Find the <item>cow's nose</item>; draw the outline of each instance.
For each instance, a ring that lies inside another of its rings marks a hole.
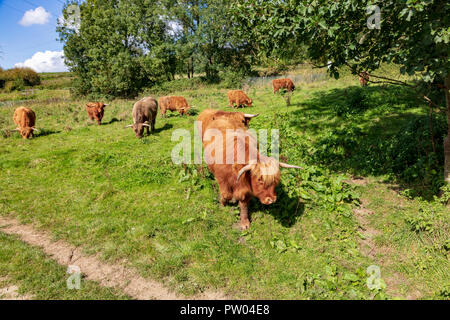
[[[276,197],[270,198],[271,197],[267,197],[265,200],[265,203],[269,205],[274,203],[275,201],[276,203]]]

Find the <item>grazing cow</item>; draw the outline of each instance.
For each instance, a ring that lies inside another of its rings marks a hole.
[[[234,107],[236,104],[236,108],[247,106],[250,107],[252,106],[252,99],[251,99],[241,90],[233,90],[228,92],[229,107]]]
[[[174,111],[178,111],[182,116],[186,114],[187,116],[187,111],[191,108],[184,97],[176,96],[164,96],[166,97],[161,97],[159,100],[159,104],[162,116],[165,117],[167,110],[174,112]]]
[[[362,87],[366,87],[367,86],[370,79],[370,74],[366,71],[364,71],[360,73],[359,78],[360,83]]]
[[[240,225],[243,230],[250,228],[250,222],[248,210],[248,205],[252,197],[256,197],[265,205],[273,204],[277,199],[277,195],[275,189],[280,180],[280,167],[302,169],[298,167],[278,162],[275,158],[265,156],[259,153],[256,139],[246,131],[246,126],[255,115],[218,111],[207,109],[200,114],[198,120],[199,131],[201,134],[203,146],[205,150],[205,158],[209,169],[214,175],[218,183],[221,196],[221,204],[225,205],[233,199],[239,201],[240,211]],[[222,137],[222,144],[217,137],[218,132]],[[240,157],[242,161],[234,161]],[[229,157],[231,153],[231,162]]]
[[[86,109],[88,113],[89,118],[93,121],[96,120],[98,125],[101,125],[101,122],[104,115],[104,108],[109,105],[101,102],[96,102],[94,103],[90,103],[86,104]]]
[[[289,92],[293,92],[295,90],[295,86],[292,80],[287,78],[283,78],[285,79],[274,79],[272,82],[273,88],[273,92],[274,94],[279,92],[280,89],[285,89]]]
[[[145,97],[139,101],[134,104],[132,112],[134,124],[124,127],[127,128],[133,128],[137,138],[142,138],[144,133],[144,128],[148,129],[147,130],[147,134],[150,134],[149,128],[151,127],[151,131],[154,132],[158,108],[158,102],[152,97]]]
[[[13,119],[17,127],[16,131],[19,131],[23,139],[28,139],[33,137],[33,132],[38,131],[35,127],[36,117],[35,113],[32,109],[24,107],[20,107],[15,110],[14,114]]]

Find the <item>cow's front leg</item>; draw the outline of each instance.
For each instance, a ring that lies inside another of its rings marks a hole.
[[[240,211],[240,218],[241,222],[240,222],[242,231],[243,230],[246,230],[250,228],[250,223],[248,210],[248,206],[249,200],[245,199],[247,200],[241,201],[239,201]]]
[[[228,203],[228,202],[232,200],[233,196],[232,191],[226,185],[219,183],[220,198],[220,202],[222,206],[226,206]]]

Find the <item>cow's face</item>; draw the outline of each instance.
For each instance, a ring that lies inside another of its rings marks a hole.
[[[94,114],[95,118],[100,125],[102,120],[102,119],[104,115],[104,110],[105,106],[104,104],[100,104],[97,108],[96,106],[95,112]]]
[[[296,87],[294,86],[296,85],[292,85],[292,93],[294,91]]]
[[[184,108],[180,108],[179,111],[181,115],[188,115],[187,111],[191,108],[189,107],[182,107]]]
[[[29,127],[25,127],[23,128],[19,128],[17,129],[20,133],[23,139],[29,139],[33,137],[33,128]]]
[[[277,199],[277,194],[275,189],[278,183],[267,184],[263,179],[262,177],[252,177],[251,182],[254,196],[258,198],[262,204],[267,205],[269,205],[275,203]]]
[[[247,102],[247,106],[251,107],[252,105],[252,101],[253,103],[252,99],[247,99],[246,104]]]
[[[280,179],[280,171],[278,163],[275,159],[269,157],[266,161],[260,162],[252,169],[251,174],[251,184],[253,193],[260,201],[262,204],[269,205],[277,201],[277,195],[275,189],[279,183]]]
[[[142,138],[144,134],[144,130],[145,126],[143,123],[137,123],[132,126],[134,127],[132,127],[135,133],[137,138],[141,139]]]

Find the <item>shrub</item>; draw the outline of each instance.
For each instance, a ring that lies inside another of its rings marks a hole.
[[[223,71],[221,75],[221,81],[222,79],[221,87],[228,89],[241,88],[242,86],[243,81],[244,77],[245,77],[243,72],[235,71],[234,71],[230,69]]]
[[[20,90],[27,86],[34,86],[39,85],[41,81],[39,74],[30,68],[15,68],[4,71],[0,70],[0,87],[6,87],[7,91]]]

